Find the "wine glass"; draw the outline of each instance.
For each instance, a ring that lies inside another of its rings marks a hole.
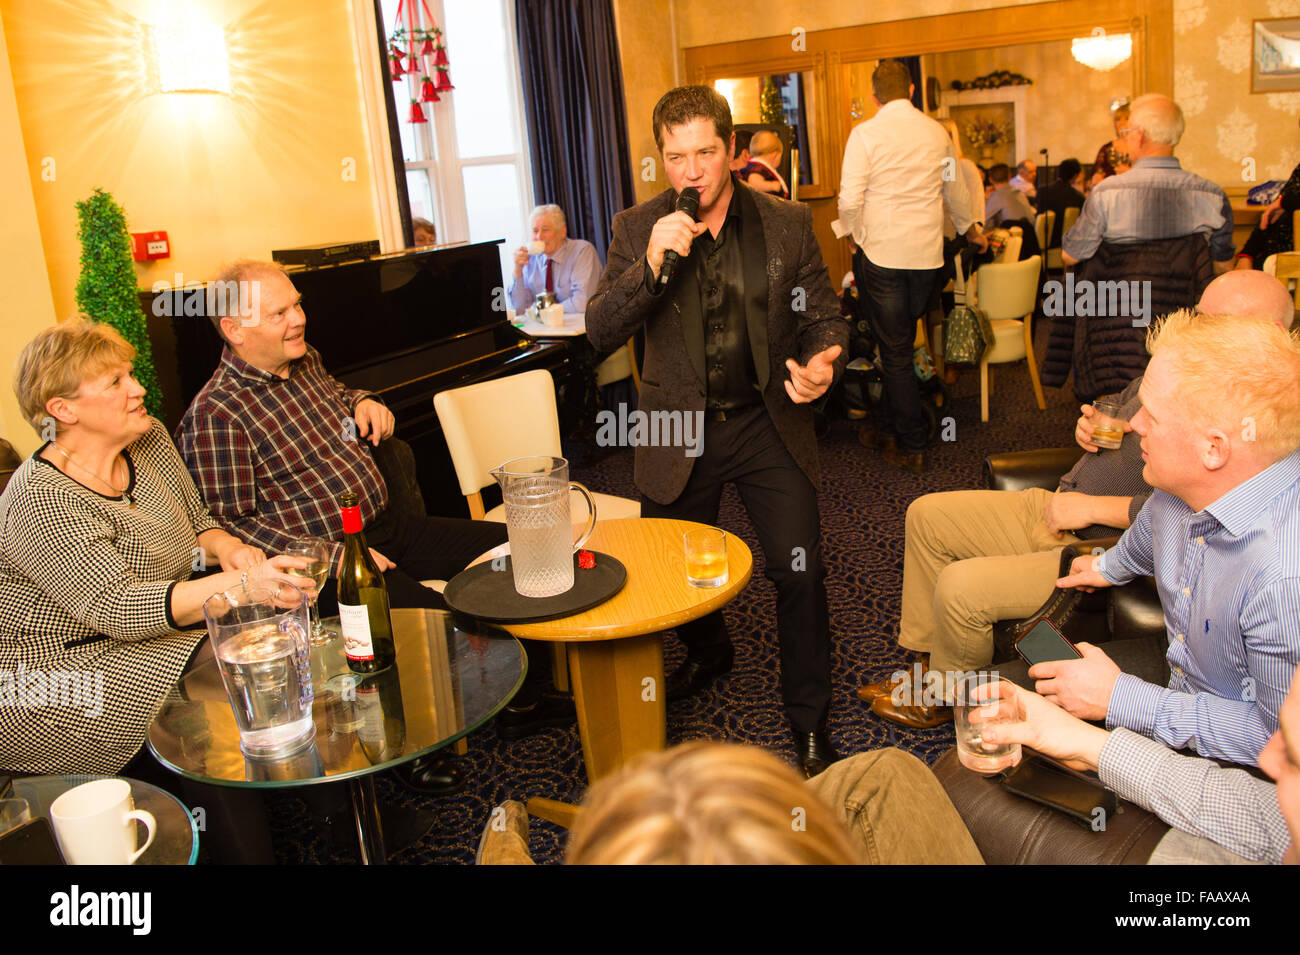
[[[317,605],[320,591],[329,575],[330,565],[330,548],[326,542],[318,538],[305,538],[293,541],[285,551],[286,556],[307,558],[309,563],[300,573],[314,579],[318,593],[309,601],[312,612],[312,629],[310,643],[315,646],[323,645],[339,635],[336,630],[324,630]]]

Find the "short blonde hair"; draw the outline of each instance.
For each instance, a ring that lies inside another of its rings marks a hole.
[[[636,758],[619,773],[592,787],[570,835],[567,860],[569,864],[857,864],[865,860],[845,827],[791,768],[758,747],[697,741]]]
[[[1210,315],[1182,309],[1169,315],[1149,332],[1147,348],[1153,357],[1164,354],[1177,378],[1177,399],[1198,423],[1218,427],[1233,436],[1248,431],[1265,457],[1277,462],[1300,446],[1300,345],[1295,336],[1270,321],[1230,315]]]
[[[956,122],[950,118],[943,117],[936,120],[939,124],[946,132],[953,146],[956,158],[960,160],[964,157],[960,134]]]
[[[86,379],[102,374],[113,365],[133,361],[137,350],[113,328],[80,315],[42,331],[23,349],[15,365],[14,389],[20,408],[28,421],[39,434],[45,420],[49,415],[45,404],[54,397],[72,398]]]

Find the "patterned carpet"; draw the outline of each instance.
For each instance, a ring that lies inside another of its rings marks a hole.
[[[1037,410],[1025,364],[997,366],[990,424],[979,422],[979,374],[966,368],[941,414],[955,419],[955,440],[938,443],[931,453],[931,469],[920,478],[894,470],[856,442],[856,423],[837,418],[820,445],[823,476],[821,507],[832,628],[834,696],[830,724],[833,741],[844,755],[896,744],[930,763],[954,744],[951,725],[931,730],[908,730],[881,721],[856,699],[855,689],[910,663],[910,656],[896,645],[903,557],[903,521],[908,502],[926,492],[981,487],[981,464],[991,452],[1069,445],[1078,409],[1070,390],[1046,389],[1047,412]],[[384,774],[377,783],[381,801],[432,812],[436,818],[427,835],[390,855],[390,863],[472,863],[483,825],[500,800],[544,796],[579,803],[587,785],[576,728],[549,730],[514,744],[503,744],[489,725],[469,737],[469,755],[463,758],[470,785],[454,798],[423,798],[400,788]],[[704,738],[762,744],[793,764],[796,760],[779,700],[774,587],[763,575],[763,557],[737,494],[729,487],[723,497],[720,523],[747,541],[755,556],[753,582],[724,611],[737,651],[734,671],[698,697],[668,707],[668,743]],[[309,820],[304,804],[289,792],[269,799],[277,855],[284,864],[354,862],[358,856],[345,831],[332,840]],[[635,498],[631,450],[621,450],[573,475],[594,490]],[[539,864],[561,861],[565,832],[534,818],[531,822],[530,848]],[[670,635],[664,641],[668,673],[684,658],[681,645]]]

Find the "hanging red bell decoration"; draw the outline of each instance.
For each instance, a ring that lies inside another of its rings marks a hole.
[[[420,103],[439,103],[442,94],[454,90],[449,74],[449,61],[442,32],[434,20],[424,0],[399,0],[395,17],[395,26],[387,41],[390,75],[393,82],[400,82],[405,78],[410,97],[410,108],[407,123],[429,123]]]

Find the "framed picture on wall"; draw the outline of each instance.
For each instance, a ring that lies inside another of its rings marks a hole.
[[[1255,93],[1300,90],[1300,18],[1281,18],[1277,19],[1258,19],[1253,21],[1253,50],[1251,72],[1251,92]]]

